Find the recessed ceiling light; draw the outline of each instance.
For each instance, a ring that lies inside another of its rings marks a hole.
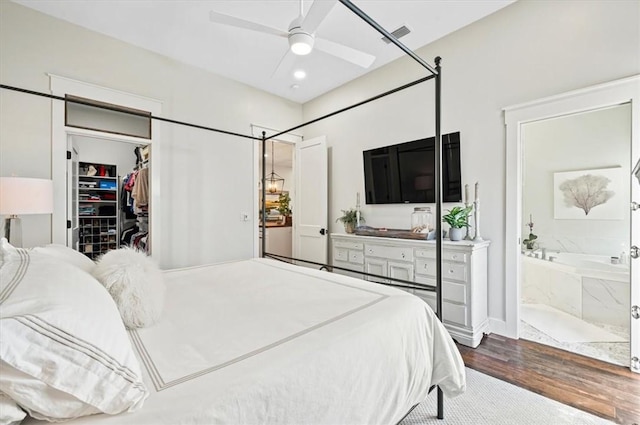
[[[294,76],[297,80],[301,80],[304,79],[306,76],[306,72],[303,70],[297,70],[294,72]]]

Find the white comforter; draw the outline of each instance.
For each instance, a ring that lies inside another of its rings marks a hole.
[[[129,332],[146,374],[145,381],[152,394],[138,412],[114,416],[98,415],[73,420],[73,424],[330,424],[396,424],[414,404],[425,400],[431,385],[440,385],[446,395],[455,396],[465,390],[464,364],[451,338],[428,306],[418,298],[402,291],[335,274],[302,268],[270,260],[254,259],[208,266],[165,272],[167,285],[166,304],[161,321],[152,327]]]

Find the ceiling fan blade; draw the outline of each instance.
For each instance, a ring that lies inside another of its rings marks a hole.
[[[365,69],[370,67],[376,59],[373,55],[357,50],[347,46],[324,39],[318,38],[316,36],[314,47],[321,51],[357,65]]]
[[[271,75],[271,78],[278,76],[287,70],[290,70],[293,66],[295,62],[296,56],[289,48],[283,56],[276,67]]]
[[[270,34],[282,37],[288,37],[288,33],[284,31],[257,23],[212,11],[210,11],[210,15],[209,17],[211,22],[217,23],[230,26],[237,27],[257,32]]]
[[[337,0],[314,0],[310,8],[301,25],[303,29],[309,33],[314,33],[319,26],[333,8],[337,2]]]

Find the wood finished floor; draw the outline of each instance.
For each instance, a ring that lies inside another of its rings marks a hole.
[[[488,335],[476,349],[457,345],[467,366],[476,370],[555,400],[620,424],[629,425],[640,424],[640,374],[632,373],[629,369],[531,341],[510,339],[496,335]]]

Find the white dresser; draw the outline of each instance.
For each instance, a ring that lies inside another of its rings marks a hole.
[[[443,322],[453,338],[459,343],[476,348],[488,328],[487,311],[487,253],[490,241],[476,242],[468,241],[452,242],[445,239],[442,246],[442,266]],[[435,287],[436,264],[435,259],[435,241],[389,238],[343,234],[331,234],[332,248],[331,257],[333,266],[349,269],[353,272],[334,269],[335,272],[363,278],[359,271],[411,281]],[[425,300],[435,312],[436,308],[435,292],[407,289],[410,292]],[[380,279],[365,276],[364,279],[375,281]]]

